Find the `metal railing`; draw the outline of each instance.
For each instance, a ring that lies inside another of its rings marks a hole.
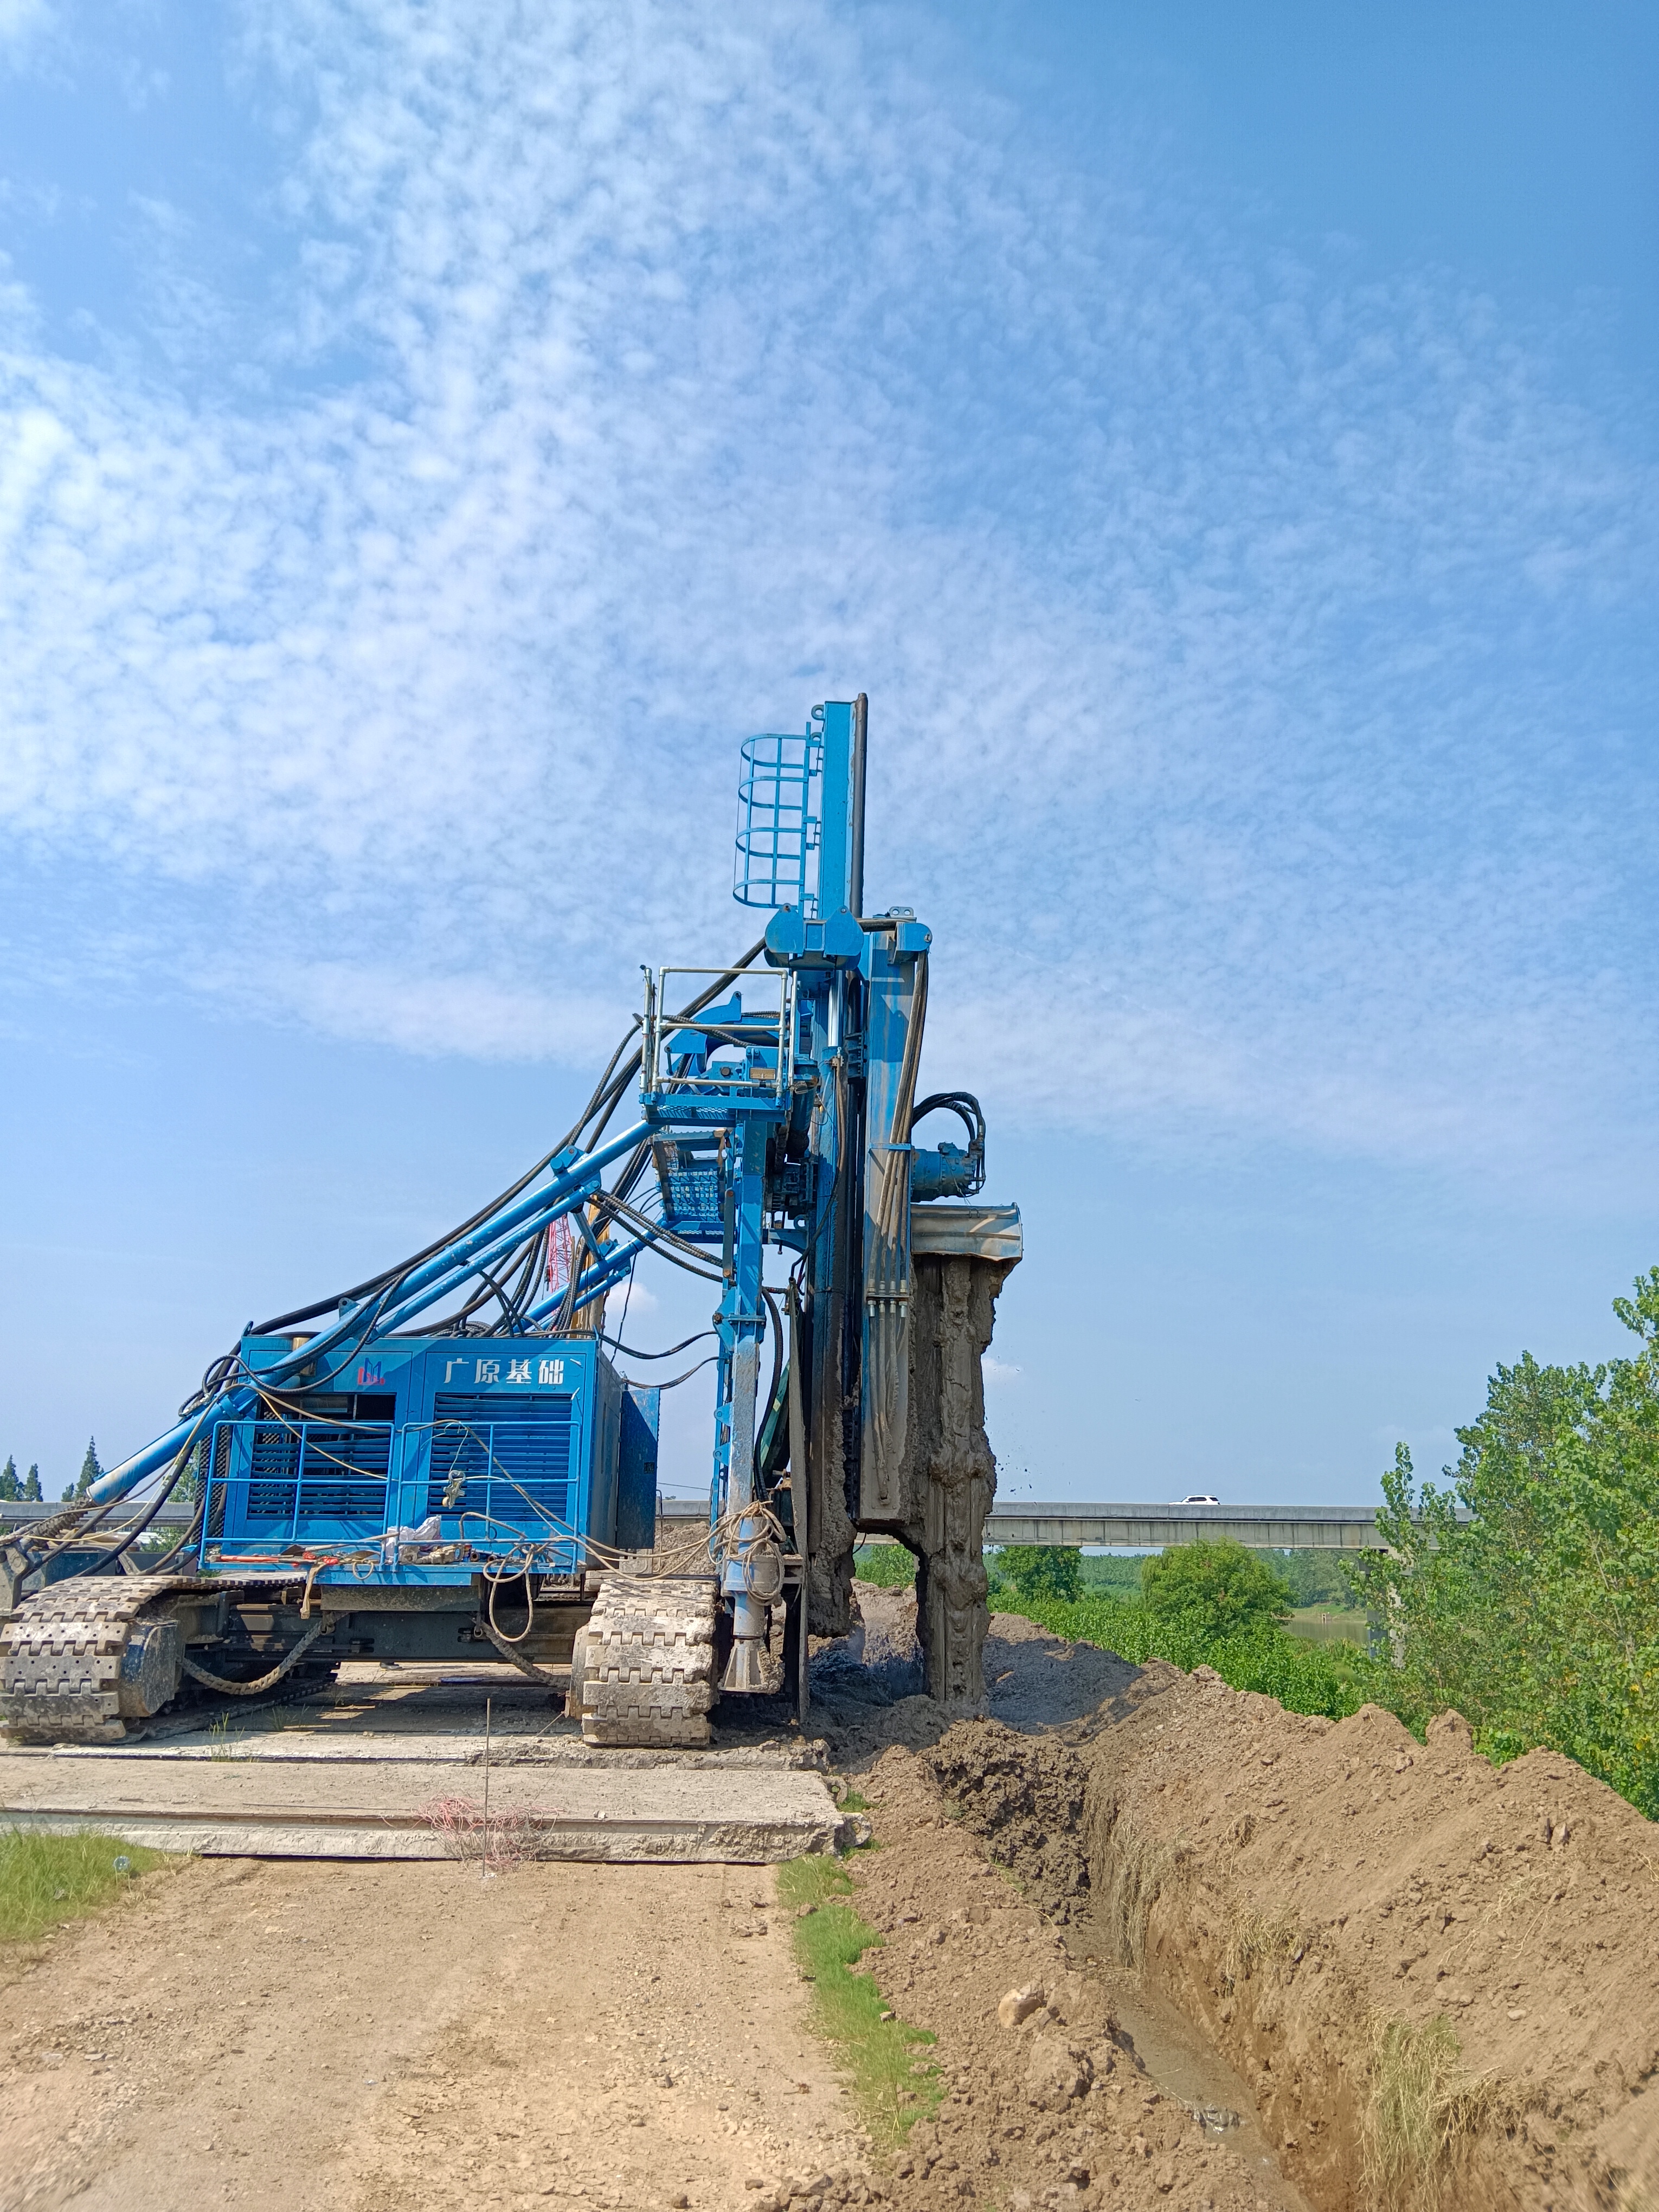
[[[562,1545],[574,1558],[582,1543],[571,1516],[580,1510],[571,1471],[571,1431],[568,1424],[522,1419],[494,1422],[448,1419],[404,1425],[270,1420],[220,1423],[204,1485],[203,1554],[228,1559],[283,1544],[376,1543],[436,1520],[431,1540],[510,1547],[525,1538]]]
[[[791,905],[809,915],[817,913],[817,900],[809,888],[809,855],[817,849],[820,823],[810,809],[811,781],[822,765],[823,742],[811,732],[799,736],[765,733],[743,741],[733,896],[743,905],[775,909]]]
[[[795,981],[793,970],[762,969],[746,971],[731,1001],[687,1016],[669,1012],[670,978],[683,979],[688,987],[676,995],[694,1000],[722,970],[666,967],[647,973],[642,1096],[722,1093],[783,1099],[794,1081]]]

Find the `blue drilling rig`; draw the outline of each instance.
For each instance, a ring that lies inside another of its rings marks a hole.
[[[744,743],[734,896],[771,915],[762,937],[726,969],[647,969],[643,1006],[571,1130],[516,1182],[440,1241],[349,1291],[250,1327],[210,1368],[173,1429],[101,1480],[83,1503],[3,1541],[1,1713],[24,1741],[117,1741],[160,1717],[327,1679],[345,1658],[506,1661],[567,1698],[591,1743],[697,1745],[720,1694],[794,1694],[805,1712],[808,1630],[843,1626],[852,1528],[915,1529],[902,1496],[911,1449],[913,1209],[935,1252],[996,1245],[1005,1267],[1018,1253],[1018,1212],[965,1207],[985,1178],[985,1122],[968,1092],[916,1099],[931,933],[908,908],[863,913],[866,700],[817,707],[804,732]],[[623,1378],[605,1330],[605,1297],[647,1253],[708,1279],[716,1382],[708,1524],[675,1545],[657,1540],[657,1388]],[[187,1533],[156,1558],[155,1515],[177,1495],[195,1502]],[[918,1149],[912,1127],[937,1109],[957,1115],[964,1141]]]

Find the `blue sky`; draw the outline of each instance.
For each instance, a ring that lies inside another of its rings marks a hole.
[[[1398,1436],[1437,1468],[1498,1358],[1601,1357],[1617,1346],[1609,1300],[1659,1255],[1653,1152],[1657,27],[1634,6],[893,8],[132,3],[0,0],[0,1032],[6,1048],[1,1449],[67,1480],[92,1429],[107,1460],[145,1438],[242,1321],[351,1280],[459,1216],[536,1152],[629,1017],[642,961],[718,959],[744,938],[727,892],[738,739],[862,687],[873,702],[870,896],[922,911],[937,936],[927,1082],[978,1089],[993,1119],[992,1184],[1025,1207],[1029,1257],[1006,1293],[988,1402],[1007,1485],[1032,1495],[1367,1497]],[[690,1484],[706,1449],[699,1384],[675,1407],[670,1464]],[[641,1284],[629,1335],[678,1326],[682,1294]]]

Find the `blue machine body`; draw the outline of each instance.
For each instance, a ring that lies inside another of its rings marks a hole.
[[[254,1413],[223,1414],[209,1424],[199,1459],[204,1508],[198,1555],[205,1572],[271,1565],[295,1553],[323,1561],[318,1580],[466,1584],[477,1559],[511,1559],[517,1568],[556,1579],[579,1580],[592,1546],[648,1545],[655,1499],[658,1391],[625,1385],[593,1337],[383,1338],[332,1372],[320,1358],[301,1364],[275,1411],[269,1401]],[[244,1337],[240,1356],[253,1375],[287,1366],[310,1347],[289,1337]]]

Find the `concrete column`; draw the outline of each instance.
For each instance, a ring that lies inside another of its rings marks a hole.
[[[1024,1250],[1018,1209],[933,1204],[913,1208],[909,1351],[909,1415],[896,1513],[860,1526],[896,1535],[918,1555],[918,1624],[929,1695],[953,1706],[975,1707],[984,1696],[982,1652],[988,1621],[982,1540],[995,1491],[995,1461],[985,1432],[981,1356],[992,1340],[997,1296]]]

